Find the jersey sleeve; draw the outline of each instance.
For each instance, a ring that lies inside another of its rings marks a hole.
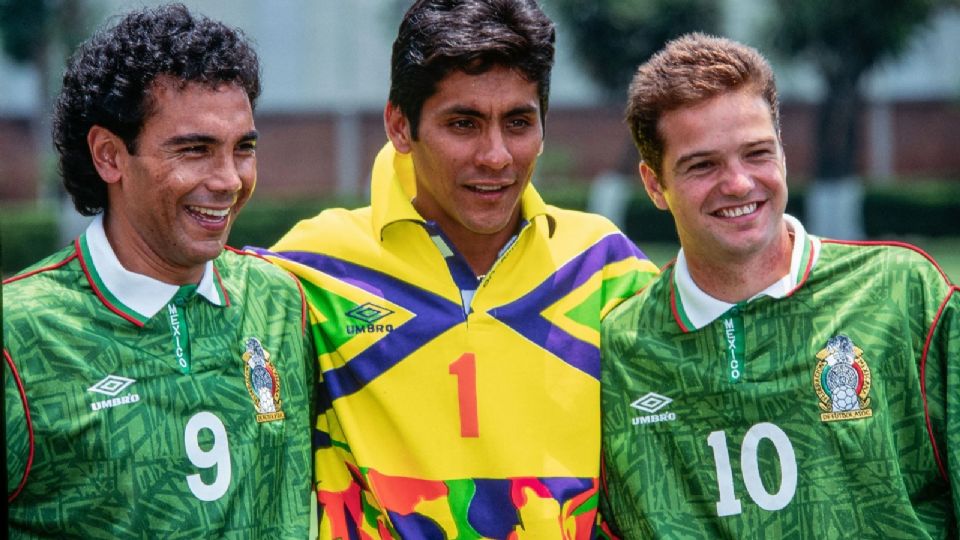
[[[315,487],[318,506],[318,530],[320,539],[354,538],[357,531],[364,531],[370,538],[391,537],[391,534],[382,534],[386,526],[379,517],[367,518],[381,515],[375,504],[367,500],[366,495],[369,491],[363,480],[363,476],[354,458],[325,385],[322,373],[318,366],[314,395],[316,412],[313,436]],[[314,340],[321,349],[324,337],[318,325],[313,327]]]
[[[321,323],[326,320],[319,307],[323,302],[309,300],[317,286],[301,275],[301,282],[307,292],[309,315],[309,336],[315,384],[313,393],[315,417],[313,432],[314,474],[314,486],[318,512],[318,533],[320,539],[353,538],[358,530],[362,530],[372,538],[385,537],[390,538],[390,534],[380,534],[386,526],[378,517],[371,523],[367,516],[380,516],[380,511],[369,512],[370,507],[376,504],[366,500],[366,489],[361,472],[353,456],[326,388],[319,361],[319,356],[332,349],[329,338],[321,329]]]
[[[319,538],[352,538],[356,531],[364,529],[372,538],[381,537],[377,532],[383,525],[378,523],[370,524],[366,523],[366,509],[369,504],[365,499],[362,476],[343,438],[336,415],[328,400],[326,409],[318,413],[314,433],[314,442],[316,481],[316,493],[318,505]],[[324,402],[322,385],[321,385],[318,402]]]
[[[952,498],[953,523],[960,521],[960,468],[960,288],[952,285],[940,301],[928,307],[933,315],[932,323],[925,333],[920,364],[922,398],[930,444],[939,474],[948,485]],[[931,290],[930,298],[935,300],[936,296]]]
[[[610,258],[617,261],[606,264],[604,270],[602,289],[603,301],[601,308],[601,319],[622,302],[645,288],[659,273],[657,266],[632,242],[621,233],[617,233],[622,239],[622,243],[611,244],[611,251],[621,251],[628,256],[622,257],[614,255]]]
[[[960,287],[954,286],[941,312],[939,323],[932,336],[930,353],[941,357],[941,361],[944,365],[942,373],[946,373],[946,384],[942,394],[946,396],[945,415],[946,419],[943,439],[946,443],[938,448],[947,455],[940,457],[941,468],[945,468],[951,491],[955,523],[960,521]],[[929,374],[927,378],[939,376],[938,374]]]
[[[6,443],[6,464],[8,503],[16,498],[26,481],[31,459],[32,435],[30,428],[29,410],[23,386],[15,365],[9,352],[4,348],[4,373],[5,401],[4,408]]]
[[[608,313],[627,299],[641,291],[659,274],[659,270],[636,245],[623,235],[623,245],[621,249],[625,250],[629,255],[618,262],[605,266],[602,288],[602,304],[599,317],[603,319]],[[604,504],[600,504],[597,514],[597,521],[595,531],[597,539],[610,540],[617,540],[620,536],[613,525],[606,518],[608,511]],[[603,478],[601,482],[601,502],[604,497],[605,489]]]

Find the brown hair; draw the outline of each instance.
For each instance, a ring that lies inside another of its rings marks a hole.
[[[689,33],[673,40],[638,68],[629,88],[626,120],[642,160],[661,178],[664,142],[658,130],[658,123],[663,113],[698,103],[721,94],[747,88],[754,88],[769,105],[774,127],[779,136],[779,104],[773,72],[768,62],[756,49],[728,39],[699,33]]]

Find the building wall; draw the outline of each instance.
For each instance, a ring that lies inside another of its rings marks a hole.
[[[387,142],[380,112],[364,111],[355,114],[358,127],[356,162],[350,165],[354,177],[345,188],[338,183],[344,166],[339,154],[344,138],[338,135],[338,124],[344,116],[335,112],[257,112],[256,124],[261,136],[258,146],[259,178],[256,196],[289,197],[342,194],[358,195],[366,192],[370,167],[377,152]],[[566,180],[587,181],[606,171],[615,169],[633,175],[636,157],[621,111],[611,107],[553,107],[547,118],[545,151],[539,171],[540,180],[551,182]],[[960,179],[960,137],[956,134],[960,123],[960,104],[941,101],[890,103],[892,138],[884,160],[892,165],[889,174],[907,180],[932,177]],[[30,128],[27,119],[0,118],[0,147],[17,147],[23,151],[6,153],[0,164],[0,200],[28,200],[36,197],[38,175],[34,148],[29,143]],[[802,185],[813,175],[815,152],[815,104],[788,101],[782,105],[782,134],[791,185]],[[866,109],[861,117],[863,138],[860,146],[859,173],[868,176],[881,175],[872,169],[874,145],[868,127],[873,109]]]
[[[897,103],[893,108],[893,120],[896,127],[897,141],[893,162],[895,171],[901,174],[941,176],[951,176],[960,181],[960,101],[947,103],[931,101]]]
[[[0,117],[0,149],[10,149],[0,152],[0,201],[7,200],[28,200],[36,198],[39,177],[37,153],[31,137],[31,127],[28,117]]]
[[[375,153],[385,141],[380,113],[388,90],[390,49],[398,21],[409,0],[183,0],[192,9],[241,28],[255,41],[263,64],[264,91],[257,109],[257,124],[263,135],[260,151],[260,195],[299,196],[305,193],[357,193],[365,190],[366,176]],[[931,23],[927,31],[919,34],[903,58],[884,64],[864,82],[865,96],[870,105],[865,112],[860,162],[862,173],[873,176],[935,176],[960,178],[960,143],[955,131],[960,124],[960,62],[956,53],[960,44],[960,10],[952,10]],[[546,147],[540,175],[588,179],[606,170],[628,168],[629,139],[619,106],[602,105],[602,94],[578,66],[571,41],[564,38],[563,21],[558,20],[557,61],[553,75]],[[49,104],[37,97],[37,75],[0,57],[0,79],[5,83],[0,98],[0,201],[30,199],[40,195],[37,150],[49,148],[48,139],[33,143],[28,117],[49,114]],[[775,66],[783,99],[783,134],[791,180],[800,184],[813,173],[814,103],[824,91],[815,74],[803,65]],[[727,0],[727,32],[734,38],[749,41],[772,4],[759,0]],[[164,0],[88,0],[95,14],[86,33],[91,33],[109,17],[134,6],[157,4]],[[550,0],[542,0],[549,13]]]

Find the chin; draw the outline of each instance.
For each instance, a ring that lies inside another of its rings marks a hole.
[[[216,241],[200,246],[196,246],[191,251],[191,259],[199,264],[203,264],[218,257],[222,252],[225,246],[225,241]]]

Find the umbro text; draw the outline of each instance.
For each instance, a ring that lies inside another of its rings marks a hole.
[[[393,325],[389,324],[385,325],[379,324],[370,324],[368,325],[350,325],[346,327],[347,334],[352,335],[364,333],[388,333],[393,331],[394,329]]]
[[[103,409],[111,408],[119,405],[123,405],[137,402],[141,399],[138,394],[129,394],[121,397],[117,397],[97,402],[91,403],[91,410],[96,411]]]
[[[677,417],[675,413],[671,412],[664,413],[644,416],[634,417],[632,420],[633,425],[639,425],[657,423],[667,421],[675,421]]]

